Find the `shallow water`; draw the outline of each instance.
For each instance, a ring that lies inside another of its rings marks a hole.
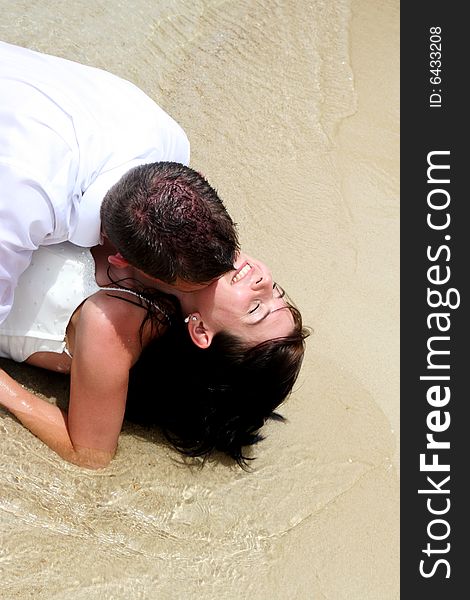
[[[314,329],[296,390],[282,410],[289,423],[268,425],[250,474],[216,460],[201,468],[189,466],[154,433],[126,425],[116,458],[106,471],[88,472],[63,462],[5,412],[0,410],[0,563],[1,597],[47,599],[255,598],[386,600],[398,597],[398,92],[398,4],[397,0],[232,1],[147,0],[58,3],[47,0],[11,3],[1,0],[0,39],[101,67],[136,82],[182,124],[192,143],[191,166],[203,171],[219,192],[239,226],[244,249],[269,263],[275,276],[302,310],[304,321]],[[46,396],[61,403],[67,394],[67,380],[0,360],[0,365]]]

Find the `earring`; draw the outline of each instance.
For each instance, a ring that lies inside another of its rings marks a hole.
[[[189,323],[191,317],[191,320],[196,321],[197,319],[197,317],[193,315],[188,315],[184,320],[184,321],[186,324]]]

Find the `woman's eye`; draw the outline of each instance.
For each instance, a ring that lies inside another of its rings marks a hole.
[[[259,308],[260,304],[258,303],[254,308],[249,311],[249,314],[251,314],[255,312],[257,312],[255,311]]]

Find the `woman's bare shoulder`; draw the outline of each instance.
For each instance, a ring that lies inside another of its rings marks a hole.
[[[129,352],[132,357],[132,364],[137,360],[143,348],[152,338],[161,334],[159,327],[152,327],[150,321],[144,322],[147,314],[145,306],[138,301],[129,300],[129,294],[124,291],[110,291],[102,290],[89,297],[82,306],[79,317],[75,325],[75,339],[79,336],[86,337],[86,345],[99,343],[110,348],[116,346]]]

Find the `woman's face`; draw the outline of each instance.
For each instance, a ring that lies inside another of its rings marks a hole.
[[[208,286],[190,294],[191,302],[185,307],[194,306],[189,312],[198,317],[190,322],[190,335],[197,344],[194,334],[198,334],[198,326],[201,326],[212,335],[223,330],[237,336],[253,345],[266,340],[290,335],[294,327],[293,317],[283,298],[283,291],[273,282],[271,273],[265,264],[241,252],[235,262],[235,270],[228,272]]]

